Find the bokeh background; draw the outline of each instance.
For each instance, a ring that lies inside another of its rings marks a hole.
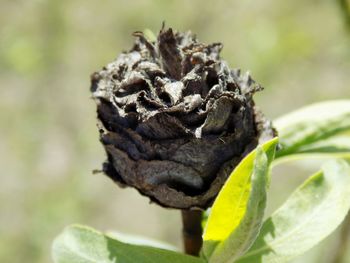
[[[254,78],[267,89],[256,95],[256,101],[269,118],[273,119],[298,107],[317,101],[350,97],[350,32],[347,23],[345,0],[298,0],[288,1],[266,0],[262,1],[192,0],[107,0],[103,1],[83,0],[0,0],[0,243],[0,262],[31,262],[42,263],[51,262],[50,249],[53,239],[66,225],[77,222],[90,225],[103,231],[115,229],[124,232],[143,235],[168,242],[181,248],[180,215],[178,211],[159,208],[131,189],[120,189],[107,178],[100,174],[92,175],[92,170],[100,168],[105,156],[99,143],[97,129],[95,125],[95,106],[89,95],[89,75],[114,59],[121,51],[130,48],[133,40],[131,33],[146,28],[158,33],[163,20],[169,26],[182,31],[192,29],[201,41],[209,43],[220,41],[224,43],[223,57],[235,68],[251,71]],[[314,163],[285,164],[274,171],[269,199],[269,212],[279,206],[297,184],[316,169]],[[330,262],[333,252],[339,245],[339,231],[295,262]]]

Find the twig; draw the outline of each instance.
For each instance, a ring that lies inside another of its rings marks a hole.
[[[183,240],[185,252],[187,254],[195,256],[199,256],[199,252],[201,248],[202,244],[202,228],[201,224],[202,216],[202,211],[182,210],[183,233]]]

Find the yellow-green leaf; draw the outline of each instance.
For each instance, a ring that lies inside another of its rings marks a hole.
[[[221,190],[213,205],[205,228],[203,237],[204,241],[202,255],[211,262],[230,262],[244,253],[254,241],[258,234],[263,218],[266,202],[266,190],[268,183],[268,175],[269,165],[273,158],[275,149],[278,139],[275,138],[262,145],[245,157],[232,173]]]

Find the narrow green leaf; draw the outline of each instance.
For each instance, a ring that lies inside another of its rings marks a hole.
[[[337,100],[335,101],[328,101],[311,105],[300,109],[284,116],[274,121],[274,125],[279,133],[280,142],[282,149],[276,153],[276,158],[287,155],[296,154],[303,152],[307,146],[346,131],[350,131],[350,100]],[[323,151],[323,154],[329,152]]]
[[[333,160],[324,165],[322,171],[312,176],[290,196],[288,200],[265,222],[257,239],[254,244],[245,255],[240,258],[236,263],[281,263],[288,262],[295,257],[302,254],[314,246],[331,233],[342,222],[350,207],[350,166],[343,160]]]
[[[301,154],[321,154],[325,153],[329,154],[333,154],[336,156],[343,156],[350,155],[350,136],[346,137],[348,136],[342,135],[344,136],[339,136],[333,137],[320,141],[316,142],[312,144],[303,146],[299,148],[298,153]]]
[[[148,41],[152,42],[156,42],[157,41],[157,37],[156,36],[150,29],[146,28],[146,30],[145,28],[143,32],[144,34],[144,35]]]
[[[212,207],[204,233],[203,237],[204,241],[202,255],[211,262],[219,263],[222,262],[231,262],[243,254],[249,248],[256,238],[259,232],[262,223],[266,202],[266,190],[268,183],[268,174],[269,164],[273,158],[275,149],[278,139],[276,138],[269,141],[245,157],[232,173],[221,190]]]
[[[67,227],[61,235],[57,237],[53,244],[52,252],[54,261],[56,263],[136,263],[140,262],[147,263],[163,262],[186,263],[205,263],[202,259],[166,250],[151,247],[127,244],[114,239],[88,227],[75,225],[73,226]]]
[[[318,158],[316,159],[326,158],[324,159],[335,158],[350,159],[350,136],[346,136],[345,134],[340,136],[331,137],[308,145],[302,146],[298,149],[298,152],[290,155],[286,155],[282,156],[274,161],[273,166],[287,161],[293,161],[302,159],[306,158]]]

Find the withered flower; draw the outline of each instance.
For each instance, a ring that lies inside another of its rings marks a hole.
[[[163,206],[182,209],[200,208],[204,209],[210,206],[232,170],[250,150],[256,147],[259,141],[273,137],[274,132],[270,124],[256,108],[252,97],[254,93],[262,89],[248,74],[241,75],[240,70],[232,70],[219,56],[223,44],[215,43],[208,45],[198,42],[195,36],[190,33],[180,33],[163,27],[156,41],[148,41],[141,32],[134,33],[136,39],[133,48],[128,52],[124,52],[113,62],[107,65],[103,70],[92,75],[91,91],[96,102],[99,122],[100,139],[107,153],[107,160],[104,164],[103,171],[121,186],[130,186]]]

